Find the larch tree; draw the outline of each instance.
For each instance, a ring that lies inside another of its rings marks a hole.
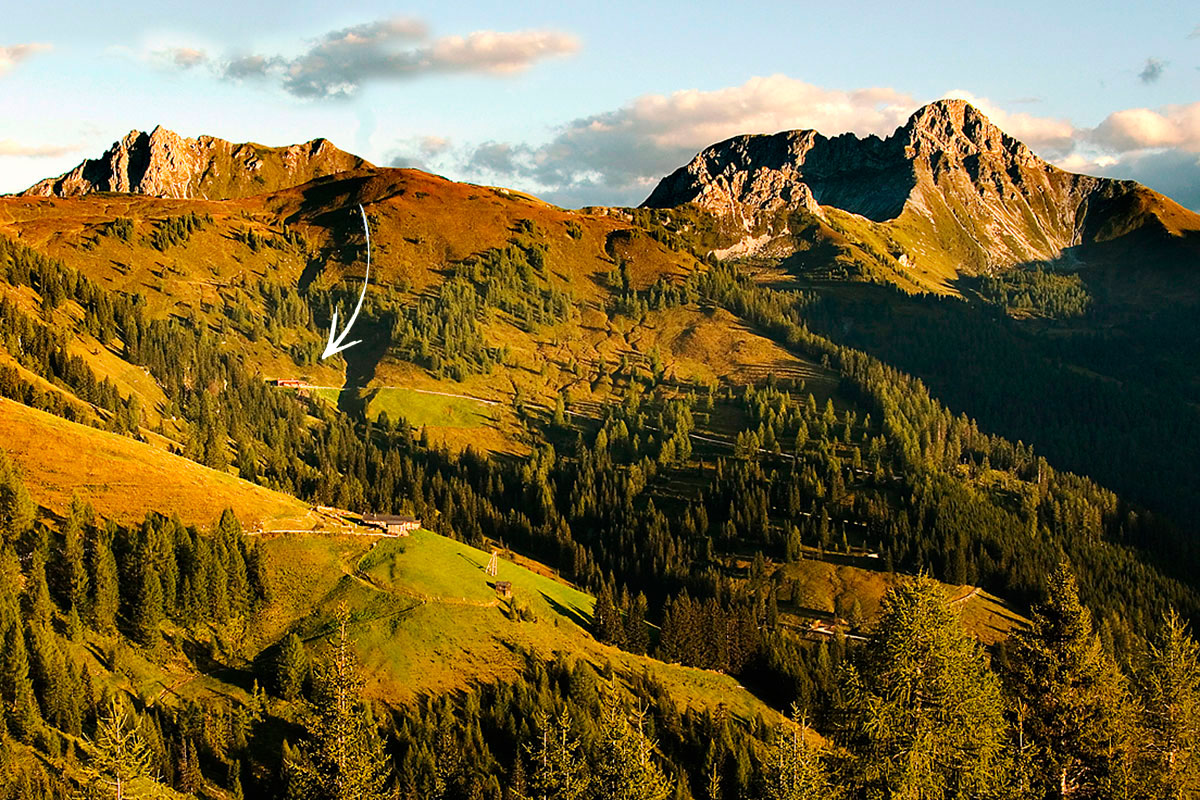
[[[537,721],[537,733],[533,743],[526,748],[531,762],[531,772],[528,779],[526,793],[516,794],[517,800],[584,800],[591,797],[592,777],[578,740],[571,732],[570,716],[565,708],[556,717],[541,715]]]
[[[664,800],[671,795],[674,788],[653,758],[654,743],[645,732],[644,714],[640,712],[629,713],[621,696],[615,675],[602,689],[602,709],[599,724],[599,740],[592,755],[595,766],[595,800]]]
[[[337,633],[327,658],[318,671],[317,682],[319,715],[313,728],[314,744],[311,761],[322,797],[328,800],[373,800],[386,797],[392,772],[390,761],[369,706],[362,698],[362,681],[347,630],[351,612],[343,602],[337,611]]]
[[[828,772],[823,761],[820,746],[813,741],[813,734],[801,717],[797,708],[793,708],[792,718],[775,731],[775,737],[763,768],[763,800],[832,800],[840,794],[831,784]]]
[[[93,780],[120,800],[128,796],[130,783],[138,779],[151,777],[153,754],[129,712],[114,699],[105,713],[98,719],[95,737],[88,742],[91,756],[87,769]]]
[[[910,798],[994,797],[1001,794],[1006,772],[1004,757],[1006,734],[1000,686],[979,644],[964,631],[958,617],[949,606],[942,585],[924,576],[896,584],[882,602],[878,623],[859,665],[847,667],[843,680],[844,743],[853,754],[848,780],[862,786],[869,795]]]

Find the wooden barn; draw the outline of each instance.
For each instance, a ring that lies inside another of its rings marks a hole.
[[[415,517],[400,515],[364,514],[362,520],[364,525],[382,530],[391,535],[406,536],[421,527],[421,521]]]

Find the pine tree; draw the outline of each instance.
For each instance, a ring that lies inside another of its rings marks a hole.
[[[1094,632],[1090,612],[1080,602],[1074,576],[1065,563],[1049,578],[1047,603],[1035,609],[1032,625],[1015,636],[1009,681],[1018,716],[1018,740],[1023,778],[1029,785],[1025,791],[1049,798],[1087,798],[1120,795],[1129,747],[1128,691],[1123,677]]]
[[[1003,749],[1006,735],[999,682],[989,669],[979,644],[965,633],[956,615],[948,606],[941,585],[926,576],[898,583],[884,598],[876,628],[858,666],[847,668],[842,689],[846,744],[854,754],[853,777],[870,794],[916,798],[991,797],[999,795],[1004,779]]]
[[[1200,788],[1200,647],[1188,632],[1184,623],[1175,612],[1171,610],[1155,642],[1150,644],[1147,662],[1140,676],[1139,683],[1144,704],[1146,772],[1156,797],[1173,800],[1195,797]]]

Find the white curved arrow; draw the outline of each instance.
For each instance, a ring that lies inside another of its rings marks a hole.
[[[369,279],[370,261],[370,238],[368,221],[362,205],[359,205],[362,216],[366,233],[367,263],[363,286],[357,304],[342,333],[334,338],[337,332],[338,312],[336,306],[333,311],[328,343],[320,358],[323,359],[361,343],[362,340],[356,340],[343,344],[344,340],[355,322],[363,303]]]

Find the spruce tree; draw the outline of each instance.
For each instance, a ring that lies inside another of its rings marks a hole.
[[[120,601],[117,564],[112,548],[112,530],[96,526],[91,529],[90,564],[91,605],[90,618],[95,629],[106,634],[114,632]]]
[[[26,600],[29,610],[29,620],[31,625],[42,631],[49,629],[53,614],[53,604],[50,596],[45,567],[45,558],[39,548],[32,555],[29,573],[26,579]]]
[[[284,700],[294,700],[301,692],[309,670],[308,658],[303,643],[295,633],[291,633],[284,639],[277,656],[275,666],[276,689]]]
[[[609,588],[605,585],[598,594],[593,612],[592,627],[593,633],[598,641],[619,646],[625,645],[625,628]]]
[[[138,570],[138,588],[131,613],[134,639],[146,648],[155,649],[161,641],[160,627],[163,615],[163,597],[161,584],[157,572],[149,559],[143,559]]]
[[[72,502],[71,512],[67,520],[64,530],[63,561],[63,576],[68,603],[67,607],[76,611],[81,619],[86,613],[89,594],[89,583],[85,560],[84,531],[85,525],[91,524],[92,510],[75,497]]]
[[[633,598],[626,611],[624,624],[626,637],[626,647],[631,652],[641,654],[648,652],[650,641],[649,631],[646,620],[648,608],[648,603],[644,594],[639,592],[637,596]]]
[[[25,533],[32,525],[35,517],[36,507],[23,481],[18,469],[3,452],[0,452],[0,538],[11,543]]]
[[[1188,632],[1184,623],[1175,612],[1171,610],[1154,642],[1150,643],[1147,661],[1138,680],[1144,705],[1144,728],[1146,733],[1142,746],[1147,760],[1145,773],[1155,796],[1167,800],[1182,800],[1194,797],[1200,790],[1200,647]]]
[[[1048,580],[1048,600],[1035,610],[1032,625],[1014,636],[1009,682],[1016,710],[1023,791],[1050,798],[1084,798],[1117,796],[1122,793],[1130,742],[1129,695],[1125,680],[1093,629],[1090,611],[1081,604],[1073,573],[1064,562]]]
[[[30,673],[25,633],[18,601],[18,587],[20,579],[19,562],[11,548],[0,542],[0,702],[9,733],[17,738],[28,741],[40,730],[42,723]]]

